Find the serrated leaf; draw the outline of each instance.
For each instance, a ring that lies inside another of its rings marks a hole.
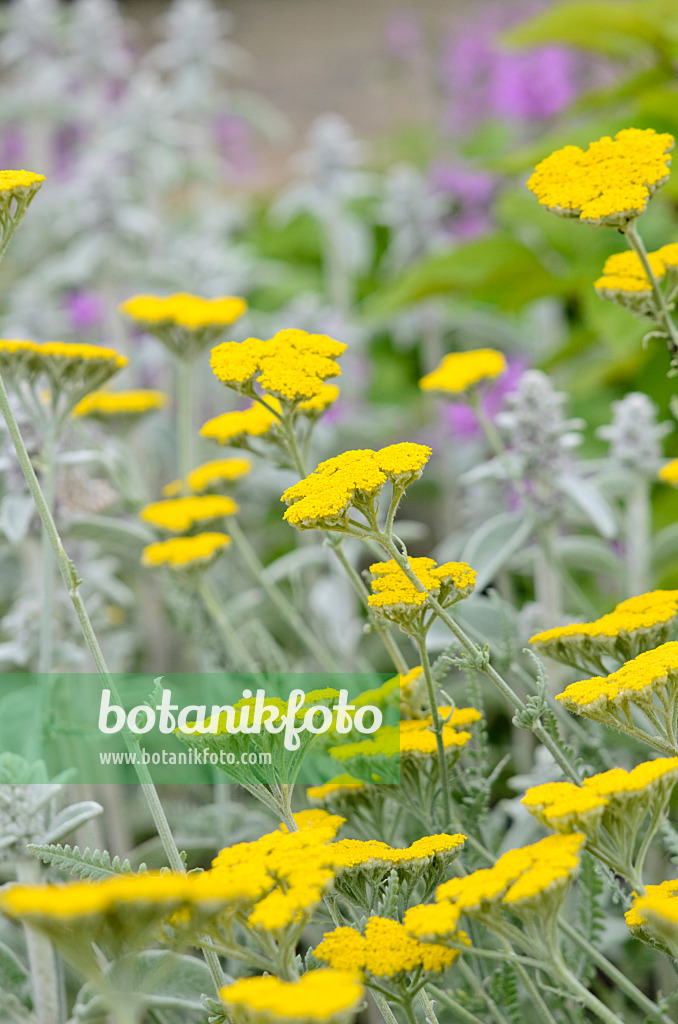
[[[31,844],[27,847],[45,864],[81,879],[98,880],[124,874],[136,873],[128,858],[121,862],[117,854],[112,860],[108,851],[91,850],[88,846],[82,853],[77,845],[72,847],[68,844]],[[145,865],[141,865],[137,871],[141,872],[145,871]]]

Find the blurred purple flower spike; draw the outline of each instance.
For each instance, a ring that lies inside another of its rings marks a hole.
[[[452,200],[454,208],[445,225],[452,236],[465,239],[473,238],[491,228],[492,203],[497,183],[496,179],[489,173],[481,172],[451,164],[434,163],[429,171],[433,190],[447,195]]]
[[[102,323],[103,317],[103,306],[99,297],[92,290],[72,291],[68,296],[66,302],[66,309],[72,326],[75,331],[88,331]]]
[[[492,421],[503,405],[504,397],[515,389],[516,384],[527,367],[525,360],[517,359],[509,359],[506,371],[488,391],[482,401],[483,410],[489,419]],[[466,403],[450,403],[446,402],[443,406],[443,417],[452,434],[458,437],[470,437],[478,435],[480,431],[475,413]]]

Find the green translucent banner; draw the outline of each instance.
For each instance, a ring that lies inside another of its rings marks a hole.
[[[253,784],[295,783],[318,784],[345,773],[363,781],[396,784],[399,780],[399,677],[367,673],[316,674],[254,673],[171,674],[159,677],[148,674],[117,674],[104,681],[98,674],[64,673],[60,674],[0,674],[0,767],[10,765],[13,782],[34,781],[37,762],[45,766],[47,776],[75,783],[136,783],[149,776],[157,784],[186,784],[225,782]]]

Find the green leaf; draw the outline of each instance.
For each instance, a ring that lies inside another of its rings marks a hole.
[[[476,589],[480,592],[515,554],[526,544],[532,530],[532,525],[522,513],[502,512],[490,518],[477,529],[469,539],[462,553],[462,560],[468,562],[478,573]]]
[[[538,47],[547,44],[569,45],[621,58],[637,55],[640,43],[666,54],[678,38],[678,14],[674,0],[639,0],[619,2],[595,2],[591,0],[567,0],[545,10],[503,35],[502,42],[513,47]]]
[[[52,867],[82,879],[99,880],[122,874],[134,873],[134,869],[128,859],[121,862],[120,857],[116,855],[112,860],[108,851],[91,850],[88,846],[82,853],[77,845],[72,847],[68,844],[31,844],[27,847],[43,862]],[[139,872],[145,872],[145,864],[139,867]]]
[[[105,972],[108,984],[113,992],[124,992],[132,1000],[137,999],[140,1005],[147,1009],[161,1009],[204,1012],[202,994],[214,992],[214,985],[207,965],[201,959],[164,950],[153,950],[123,957],[109,965]],[[79,994],[74,1013],[78,1020],[90,1021],[111,1010],[111,1001],[95,993],[86,985]]]
[[[28,972],[12,950],[3,943],[0,943],[0,992],[12,992],[23,1004],[28,1005],[30,996],[30,980]]]
[[[70,523],[68,529],[69,536],[80,539],[97,541],[108,545],[112,544],[122,547],[127,551],[146,545],[153,539],[153,535],[141,524],[97,515],[75,517]]]

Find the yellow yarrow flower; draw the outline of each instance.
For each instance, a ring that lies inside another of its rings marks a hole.
[[[158,390],[142,389],[121,391],[100,390],[92,392],[83,398],[75,407],[71,413],[74,418],[89,417],[107,420],[116,417],[137,417],[153,411],[165,408],[170,400],[166,394]]]
[[[168,497],[179,496],[184,491],[200,494],[224,483],[229,483],[241,478],[250,472],[252,464],[250,459],[242,457],[214,460],[204,463],[197,467],[188,474],[185,481],[178,479],[163,487],[163,496]]]
[[[231,342],[223,343],[212,350],[210,364],[215,375],[225,385],[245,393],[252,393],[255,381],[264,392],[293,403],[318,398],[317,406],[307,406],[308,411],[321,411],[333,398],[323,391],[325,380],[340,375],[341,371],[335,359],[345,351],[346,345],[324,335],[310,334],[302,330],[288,329],[279,332],[268,341],[250,337],[241,343]]]
[[[405,442],[374,451],[369,449],[349,451],[321,463],[314,472],[285,491],[280,500],[290,505],[283,518],[298,529],[315,528],[334,528],[347,524],[347,514],[352,505],[358,507],[372,502],[389,479],[396,486],[404,488],[420,476],[431,452],[427,446]]]
[[[425,590],[418,590],[395,560],[370,564],[372,594],[368,597],[368,605],[381,615],[398,624],[407,632],[417,628],[421,616],[417,614],[426,603],[429,596],[437,598],[441,604],[448,605],[469,596],[475,587],[476,572],[463,562],[451,562],[438,566],[433,558],[408,558],[410,568]]]
[[[593,285],[601,298],[614,302],[638,316],[652,318],[656,315],[651,282],[637,253],[633,251],[615,253],[606,260],[602,275]],[[648,253],[648,260],[655,279],[660,282],[666,279],[667,301],[671,300],[678,284],[678,243],[670,243],[653,252]]]
[[[669,918],[678,917],[678,879],[664,881],[655,885],[649,885],[645,887],[645,896],[639,897],[634,892],[634,899],[630,909],[625,914],[625,919],[628,929],[642,937],[649,922],[645,913],[647,908],[661,912],[669,911]]]
[[[674,144],[673,136],[650,129],[629,129],[621,130],[612,138],[606,136],[590,144],[586,151],[572,144],[556,151],[539,163],[527,183],[528,188],[538,197],[540,204],[560,216],[578,218],[588,224],[622,227],[644,211],[652,195],[668,178],[671,159],[669,153]]]
[[[328,782],[318,786],[309,787],[306,792],[307,798],[320,802],[331,802],[335,796],[342,796],[366,789],[367,784],[353,778],[352,776],[346,774],[335,777]]]
[[[471,351],[452,353],[445,356],[437,368],[420,379],[419,385],[422,390],[456,398],[482,382],[494,380],[506,370],[506,361],[502,353],[493,349],[486,348]]]
[[[411,907],[404,916],[405,929],[414,937],[429,941],[439,941],[448,937],[457,941],[459,920],[465,914],[482,920],[491,927],[494,915],[505,908],[520,915],[539,914],[549,919],[557,910],[569,884],[577,872],[585,835],[575,834],[550,836],[530,846],[508,851],[498,859],[493,867],[476,871],[462,878],[453,878],[436,889],[436,904]]]
[[[293,818],[297,827],[301,831],[316,828],[332,829],[335,835],[347,819],[339,815],[331,814],[319,808],[311,808],[293,813]],[[289,832],[287,825],[281,822],[280,829],[284,832]]]
[[[16,193],[25,190],[37,190],[41,186],[45,179],[44,175],[34,173],[23,170],[2,170],[0,173],[0,192],[7,193]]]
[[[203,568],[212,563],[216,556],[224,550],[231,542],[231,538],[224,533],[202,533],[194,536],[175,538],[145,546],[142,555],[142,565],[149,567],[165,566],[174,569],[189,569],[199,566]]]
[[[658,473],[658,477],[661,481],[669,484],[673,486],[678,486],[678,459],[674,459],[663,466]]]
[[[224,413],[207,421],[200,430],[200,436],[214,440],[223,445],[227,444],[236,447],[242,446],[246,441],[248,437],[260,437],[268,434],[279,421],[279,417],[256,401],[244,410]],[[267,404],[273,408],[278,415],[281,411],[279,404],[275,398],[270,398]]]
[[[587,623],[575,623],[541,632],[532,637],[530,641],[539,651],[555,659],[577,667],[599,664],[602,657],[611,657],[623,662],[633,658],[644,650],[665,642],[678,613],[678,590],[667,591],[658,590],[625,600],[616,606],[614,610],[598,619]]]
[[[360,1008],[364,992],[359,973],[329,969],[308,971],[298,981],[286,982],[271,975],[241,979],[221,989],[220,996],[231,1018],[238,1024],[276,1024],[281,1021],[297,1024],[344,1024],[352,1019]]]
[[[229,497],[217,495],[203,495],[205,496],[184,497],[155,502],[145,506],[138,515],[143,521],[162,529],[178,533],[189,530],[198,523],[233,515],[239,511],[238,505]]]
[[[437,944],[425,943],[411,937],[400,922],[372,915],[367,921],[364,935],[352,927],[339,927],[323,936],[323,941],[314,949],[314,955],[334,968],[357,971],[364,971],[375,977],[390,978],[419,969],[425,972],[438,973],[447,969],[458,956],[458,952]]]
[[[21,396],[23,386],[27,385],[35,390],[42,389],[55,412],[68,413],[87,393],[98,388],[119,370],[128,365],[128,359],[113,349],[86,344],[54,342],[38,343],[30,340],[0,339],[0,371]]]
[[[207,345],[214,343],[224,330],[242,316],[247,310],[247,303],[243,298],[228,296],[209,299],[187,293],[176,293],[163,297],[152,295],[136,295],[122,303],[119,308],[122,313],[154,335],[179,359],[192,361]]]
[[[404,849],[395,848],[376,840],[364,840],[344,839],[333,843],[330,849],[333,866],[339,871],[354,870],[358,868],[384,868],[388,872],[394,867],[423,867],[439,856],[445,863],[458,855],[462,848],[467,837],[462,834],[440,834],[423,837]]]
[[[678,714],[678,641],[663,644],[654,650],[644,652],[607,676],[598,676],[571,684],[555,698],[571,711],[624,731],[629,727],[629,705],[633,705],[650,718],[651,729],[643,733],[651,743],[656,736],[658,726],[662,728],[661,737],[670,747],[674,747]]]
[[[43,175],[23,170],[0,170],[0,256],[3,254],[16,228],[21,221],[33,199],[41,187],[45,179]]]

